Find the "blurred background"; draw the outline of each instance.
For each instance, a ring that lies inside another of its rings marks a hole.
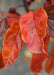
[[[19,5],[23,5],[23,1],[24,0],[0,0],[0,9],[6,13],[8,12],[9,8],[14,7],[14,8],[17,7]],[[44,4],[45,0],[32,0],[34,1],[29,3],[30,0],[28,0],[28,5],[29,5],[31,9],[37,9],[41,7],[43,7],[43,2]],[[17,10],[17,12],[21,13],[19,14],[24,14],[22,13],[26,12],[24,6],[23,6],[20,8],[18,7]]]
[[[30,62],[32,54],[27,48],[25,45],[25,43],[23,47],[23,48],[20,53],[19,56],[13,65],[12,65],[6,69],[0,70],[0,75],[33,75],[33,74],[30,70],[30,69],[29,65],[30,67]],[[23,4],[23,0],[0,0],[0,10],[5,11],[3,12],[8,13],[9,12],[9,8],[13,8],[12,7],[16,8],[16,11],[21,15],[25,12],[26,12],[25,8]],[[40,8],[41,7],[43,7],[43,5],[46,0],[36,0],[30,3],[28,3],[28,7],[30,10],[34,10],[35,9],[36,10]],[[49,44],[48,49],[49,47],[48,54],[50,51],[53,40],[51,37]],[[44,75],[42,74],[47,75],[49,74],[46,73],[45,70],[46,69],[42,69],[44,70],[38,75]],[[0,39],[0,48],[1,50],[3,40],[3,39],[4,38]],[[53,75],[54,75],[53,72],[53,70],[49,75]],[[20,7],[18,7],[19,5],[23,5]],[[43,68],[45,67],[43,65]],[[30,0],[28,0],[28,1],[29,1]],[[45,62],[44,61],[44,63],[45,63]]]

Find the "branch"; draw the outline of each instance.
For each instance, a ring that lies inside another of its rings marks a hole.
[[[23,0],[24,5],[27,12],[29,12],[28,4],[27,4],[26,0]]]

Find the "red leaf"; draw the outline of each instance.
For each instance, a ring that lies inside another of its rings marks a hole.
[[[19,54],[19,53],[22,48],[24,43],[23,42],[21,38],[21,34],[19,26],[19,22],[17,21],[15,22],[14,22],[8,30],[4,38],[3,46],[2,49],[2,53],[3,61],[5,65],[5,67],[7,67],[14,63]]]
[[[47,15],[44,9],[42,8],[41,7],[38,11],[33,13],[31,10],[29,13],[23,13],[25,14],[21,17],[20,22],[20,27],[22,34],[22,38],[26,44],[26,45],[30,51],[35,52],[33,53],[38,53],[42,52],[43,43],[43,39],[46,35],[47,19]],[[44,22],[44,20],[45,20],[45,21]],[[41,27],[40,28],[40,26],[41,26]],[[35,27],[36,27],[36,28],[35,29]],[[44,27],[46,28],[43,28]],[[42,39],[41,40],[41,38],[42,38]]]
[[[38,11],[34,12],[34,20],[36,29],[38,34],[41,39],[44,39],[46,35],[46,31],[47,23],[47,15],[44,9],[42,8],[41,7]]]
[[[33,53],[31,61],[30,66],[31,71],[35,73],[36,71],[38,73],[42,71],[43,67],[42,68],[43,63],[47,57],[47,55],[43,52],[42,54],[36,53],[38,54]],[[48,54],[48,45],[49,41],[49,37],[48,34],[44,40],[44,49],[47,54]]]
[[[15,14],[15,13],[9,13],[7,14],[8,17],[11,17],[11,18],[8,18],[8,25],[11,25],[14,21],[17,21],[19,19],[15,17],[21,17],[18,14]],[[12,18],[13,17],[13,18]]]
[[[47,60],[45,64],[45,69],[47,73],[50,73],[54,68],[54,41],[52,45],[51,51]]]

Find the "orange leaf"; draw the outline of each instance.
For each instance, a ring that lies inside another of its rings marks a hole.
[[[8,13],[8,14],[6,14],[8,17],[11,17],[11,18],[8,18],[8,25],[12,24],[13,22],[18,20],[18,18],[14,18],[14,17],[21,17],[18,14],[15,14],[15,13]],[[13,17],[13,18],[12,18]]]
[[[8,30],[4,38],[2,50],[2,54],[4,65],[5,63],[5,67],[7,67],[14,63],[19,54],[19,53],[22,48],[24,43],[23,42],[21,38],[21,34],[19,26],[19,22],[17,21],[15,21]]]
[[[21,17],[21,19],[20,19],[20,28],[22,33],[22,38],[26,44],[26,45],[30,51],[34,52],[34,53],[39,53],[42,52],[43,49],[42,47],[43,47],[43,37],[45,37],[46,36],[46,27],[47,27],[47,15],[45,11],[43,8],[40,8],[37,12],[35,12],[34,13],[31,11],[29,13],[24,13],[24,15]],[[35,26],[37,26],[36,28]],[[45,28],[43,28],[44,26]],[[36,15],[34,16],[34,15]],[[36,16],[36,17],[35,17]],[[41,39],[42,38],[42,39]]]
[[[42,8],[40,8],[40,9],[34,12],[34,20],[36,29],[38,34],[41,39],[44,39],[46,35],[46,31],[47,23],[47,15],[44,9]]]
[[[47,56],[44,52],[41,54],[36,53],[38,54],[34,53],[33,53],[31,61],[30,66],[31,71],[35,73],[36,71],[38,73],[42,71],[43,67],[42,68],[43,63],[47,57]],[[46,52],[47,54],[48,50],[48,46],[49,40],[48,34],[44,40],[44,49]]]
[[[47,73],[50,73],[54,68],[54,41],[52,45],[51,51],[47,60],[45,64],[45,69]]]

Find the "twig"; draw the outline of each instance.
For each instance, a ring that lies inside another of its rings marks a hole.
[[[29,12],[30,11],[28,7],[28,5],[26,1],[27,0],[23,0],[24,5],[27,12]]]

